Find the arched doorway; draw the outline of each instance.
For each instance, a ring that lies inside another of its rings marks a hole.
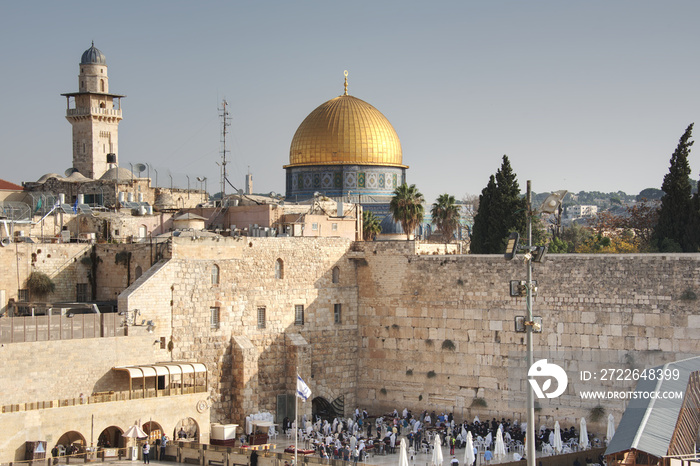
[[[161,440],[163,433],[163,429],[158,423],[151,421],[144,423],[143,428],[144,431],[148,436],[149,443],[154,444],[156,440]]]
[[[122,429],[116,426],[109,426],[100,433],[98,437],[97,446],[105,448],[125,448],[125,439],[122,437],[123,431]]]
[[[337,415],[337,414],[332,404],[322,397],[317,397],[312,400],[312,414],[314,421],[317,417],[317,416],[324,420],[328,420],[330,423]]]
[[[177,422],[172,438],[175,442],[179,439],[187,439],[191,440],[198,441],[200,432],[197,422],[192,418],[187,417]]]
[[[76,431],[69,431],[60,436],[56,444],[58,446],[60,455],[73,456],[77,456],[85,452],[86,443],[85,438],[83,435]]]

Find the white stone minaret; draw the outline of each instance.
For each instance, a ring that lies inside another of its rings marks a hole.
[[[73,156],[73,167],[88,178],[99,179],[108,169],[118,166],[118,124],[122,120],[121,99],[124,95],[110,94],[105,55],[95,47],[94,44],[82,54],[80,65],[79,82],[79,91],[75,93],[61,94],[67,98],[67,109],[66,118],[72,124]]]

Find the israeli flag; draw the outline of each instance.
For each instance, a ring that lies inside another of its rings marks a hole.
[[[309,396],[311,395],[311,391],[309,388],[300,376],[297,376],[297,396],[301,398],[304,402],[308,400]]]

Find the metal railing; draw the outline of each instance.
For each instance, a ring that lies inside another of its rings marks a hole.
[[[114,337],[126,335],[126,329],[122,325],[123,318],[116,313],[106,313],[102,314],[81,314],[33,316],[4,318],[0,319],[0,344],[60,340]]]

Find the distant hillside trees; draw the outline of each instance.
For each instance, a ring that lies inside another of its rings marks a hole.
[[[700,214],[696,204],[697,193],[694,200],[692,196],[691,172],[688,159],[694,141],[691,141],[693,125],[691,122],[681,137],[671,158],[669,172],[665,175],[662,186],[663,195],[658,220],[653,237],[658,249],[663,252],[697,252],[700,244],[700,232],[696,227],[693,232],[693,226],[698,224]]]

